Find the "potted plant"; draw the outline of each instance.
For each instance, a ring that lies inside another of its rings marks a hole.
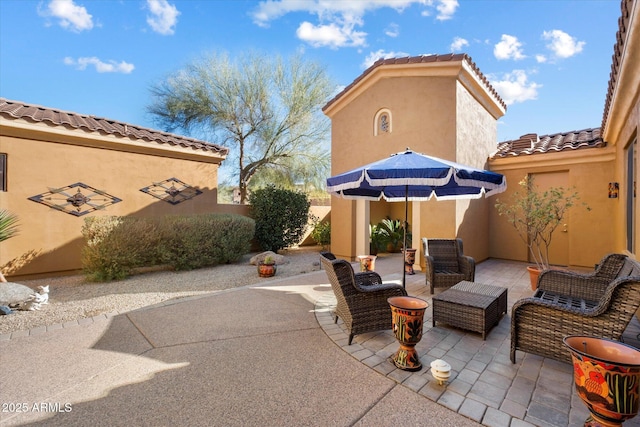
[[[537,286],[537,277],[541,271],[550,268],[549,251],[554,231],[564,220],[567,213],[579,200],[579,196],[575,189],[567,189],[563,187],[553,187],[542,192],[537,189],[532,176],[527,174],[519,183],[521,189],[512,195],[510,202],[503,202],[498,199],[495,206],[500,216],[504,216],[507,220],[516,230],[520,238],[527,246],[535,267],[528,267],[531,275],[531,286],[534,291]],[[591,208],[583,204],[588,211]]]
[[[277,269],[274,258],[268,254],[263,261],[259,262],[257,267],[259,276],[262,277],[271,277],[275,275]]]
[[[376,255],[380,252],[385,250],[387,245],[388,239],[386,233],[384,233],[380,225],[371,224],[369,225],[370,233],[370,255]]]

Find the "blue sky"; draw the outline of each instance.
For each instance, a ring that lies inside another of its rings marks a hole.
[[[527,133],[548,134],[601,126],[621,1],[507,0],[272,0],[268,1],[88,0],[0,0],[0,97],[112,119],[146,127],[159,128],[145,110],[150,101],[149,87],[194,59],[211,52],[227,53],[232,57],[248,49],[287,56],[297,53],[323,64],[339,89],[349,84],[379,57],[397,57],[426,54],[467,53],[508,104],[506,115],[498,122],[498,141],[513,139]]]

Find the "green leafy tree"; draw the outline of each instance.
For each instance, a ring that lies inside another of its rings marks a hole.
[[[252,192],[249,199],[252,209],[252,215],[255,221],[255,237],[262,249],[276,252],[280,249],[287,248],[300,243],[304,235],[308,222],[310,204],[305,194],[290,190],[278,188],[272,185]]]
[[[328,149],[329,121],[321,112],[321,106],[329,99],[335,88],[322,66],[313,62],[303,61],[300,56],[295,56],[286,61],[277,56],[249,53],[232,62],[226,55],[213,54],[193,62],[151,88],[153,102],[147,108],[160,126],[169,131],[181,129],[189,133],[193,132],[230,148],[229,160],[236,162],[234,177],[238,179],[241,203],[246,203],[248,185],[254,177],[262,175],[263,182],[296,182],[302,179],[320,182],[318,178],[328,176],[330,157]]]

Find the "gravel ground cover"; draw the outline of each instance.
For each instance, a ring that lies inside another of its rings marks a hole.
[[[16,311],[12,314],[0,317],[0,334],[52,325],[103,314],[125,313],[140,308],[173,299],[209,294],[218,291],[243,286],[263,283],[280,278],[293,276],[319,270],[319,256],[320,246],[298,248],[280,252],[285,258],[285,264],[278,265],[276,277],[262,278],[258,276],[257,267],[248,262],[255,253],[245,255],[236,263],[189,271],[158,271],[136,275],[121,281],[102,283],[87,282],[84,276],[80,275],[21,281],[17,282],[35,290],[40,285],[50,285],[49,304],[45,305],[38,311]]]

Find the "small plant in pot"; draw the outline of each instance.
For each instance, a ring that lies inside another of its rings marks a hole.
[[[380,224],[369,224],[370,236],[370,255],[376,255],[380,252],[383,252],[386,248],[388,242],[388,238],[387,234],[383,232]]]
[[[267,255],[262,262],[258,263],[257,270],[258,268],[258,273],[260,277],[271,277],[275,275],[277,269],[275,261],[271,255]]]
[[[532,290],[537,289],[537,276],[542,271],[550,268],[549,251],[554,231],[564,221],[569,209],[576,205],[580,198],[576,190],[562,187],[553,187],[543,191],[537,190],[532,176],[528,175],[519,184],[521,189],[513,194],[509,202],[504,202],[498,199],[495,206],[500,216],[504,216],[507,220],[516,230],[518,235],[527,246],[535,267],[528,267],[531,274],[531,282]],[[585,203],[581,204],[588,210],[591,210]]]

